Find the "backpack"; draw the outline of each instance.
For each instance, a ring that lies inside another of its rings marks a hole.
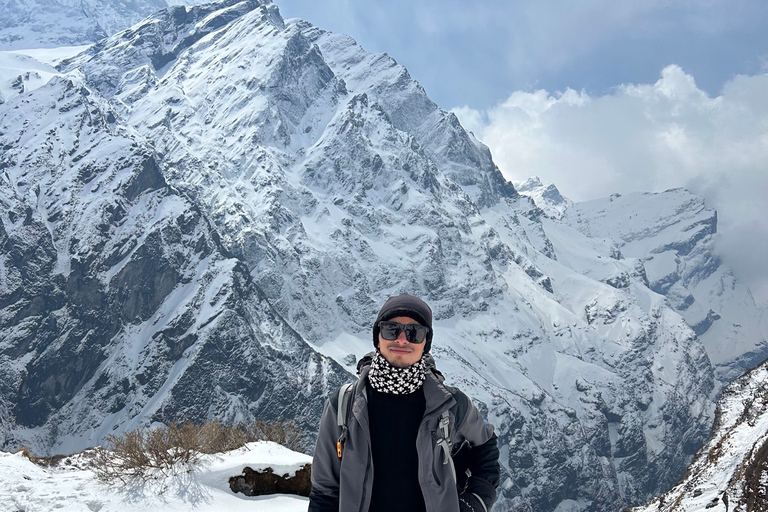
[[[456,388],[449,386],[445,386],[456,402],[450,409],[445,411],[439,416],[438,425],[438,431],[432,434],[437,445],[442,448],[444,457],[443,464],[448,464],[457,486],[461,489],[465,487],[467,480],[466,456],[469,448],[466,440],[452,454],[452,446],[450,428],[449,413],[453,412],[455,419],[455,424],[462,424],[468,408],[468,397]],[[343,445],[346,438],[348,429],[347,424],[352,392],[357,381],[342,385],[337,393],[333,393],[330,398],[332,406],[334,405],[337,418],[337,424],[341,429],[341,433],[337,441],[337,455],[341,460],[343,452]],[[457,479],[457,464],[462,470]],[[462,461],[458,465],[454,459]]]

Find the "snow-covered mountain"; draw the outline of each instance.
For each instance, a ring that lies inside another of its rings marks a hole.
[[[516,184],[517,191],[521,194],[531,198],[534,202],[548,217],[558,220],[562,219],[565,212],[574,202],[561,195],[555,184],[551,184],[544,186],[539,177],[530,177],[526,181]]]
[[[766,353],[765,337],[768,330],[768,317],[765,310],[758,309],[748,288],[738,281],[717,256],[714,245],[717,228],[717,212],[705,206],[704,200],[683,189],[670,190],[662,194],[616,194],[608,198],[576,204],[561,196],[554,185],[543,186],[536,177],[520,186],[521,193],[529,195],[547,214],[593,239],[602,239],[614,246],[617,257],[640,260],[648,287],[667,298],[669,305],[679,313],[702,341],[716,370],[716,378],[722,382],[729,382],[762,361]],[[603,282],[625,280],[622,276],[609,276]],[[577,265],[574,270],[581,272]]]
[[[636,508],[632,512],[695,512],[709,510],[715,512],[764,510],[768,504],[768,473],[768,362],[764,362],[726,387],[718,401],[715,422],[710,439],[701,447],[686,474],[671,490],[644,506]]]
[[[0,50],[11,50],[31,48],[52,48],[93,43],[120,30],[127,28],[160,9],[170,5],[200,3],[174,0],[132,0],[128,2],[117,0],[5,0],[2,4],[2,16],[0,16]]]
[[[720,383],[766,355],[764,331],[747,321],[737,344],[707,344],[697,316],[686,317],[671,290],[656,286],[656,257],[668,250],[686,264],[678,270],[676,283],[705,307],[731,323],[737,316],[720,307],[737,295],[701,296],[715,274],[705,255],[716,226],[711,221],[700,237],[691,218],[711,212],[681,207],[698,199],[682,191],[625,197],[621,210],[631,222],[609,225],[602,205],[569,203],[558,192],[534,196],[566,202],[551,216],[503,178],[486,148],[462,128],[455,116],[437,107],[403,67],[387,56],[367,53],[348,37],[325,32],[301,20],[283,20],[274,4],[246,1],[166,9],[59,65],[50,81],[24,74],[0,107],[0,358],[0,420],[6,449],[25,442],[38,451],[73,451],[99,441],[105,435],[155,421],[294,417],[310,434],[325,395],[353,372],[355,359],[372,349],[369,326],[383,300],[404,290],[424,297],[435,310],[434,356],[450,382],[466,390],[498,430],[505,476],[497,510],[610,510],[641,502],[673,484],[709,431]]]

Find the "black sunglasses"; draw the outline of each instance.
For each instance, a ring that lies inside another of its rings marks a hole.
[[[402,324],[394,322],[382,321],[379,324],[380,333],[382,338],[386,340],[392,341],[397,339],[401,332],[405,331],[406,340],[410,343],[414,343],[419,344],[424,342],[429,331],[428,327],[418,324]]]

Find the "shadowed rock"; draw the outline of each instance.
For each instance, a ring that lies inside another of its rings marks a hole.
[[[231,477],[229,483],[231,490],[236,493],[240,492],[248,496],[254,496],[274,494],[292,494],[304,496],[309,496],[311,489],[311,464],[306,464],[297,471],[294,476],[289,477],[287,473],[281,476],[274,474],[272,467],[268,467],[262,471],[255,471],[249,467],[244,467],[242,475]]]

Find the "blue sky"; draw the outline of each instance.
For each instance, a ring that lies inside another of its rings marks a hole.
[[[301,17],[324,29],[351,35],[369,52],[386,52],[404,66],[440,107],[455,112],[464,126],[489,147],[497,164],[509,181],[522,181],[537,174],[544,183],[553,183],[569,198],[578,201],[637,191],[656,192],[682,186],[704,197],[718,212],[720,234],[715,248],[738,277],[750,287],[758,302],[768,307],[768,117],[768,0],[542,0],[538,1],[438,0],[372,2],[368,0],[276,0],[284,18]]]
[[[712,95],[718,95],[725,82],[738,74],[754,74],[766,69],[768,54],[768,3],[764,0],[657,0],[507,1],[477,0],[473,1],[439,0],[373,2],[369,0],[276,0],[284,17],[301,17],[322,28],[351,35],[369,52],[385,52],[407,67],[413,76],[424,86],[431,98],[444,108],[466,105],[475,108],[487,108],[504,100],[512,91],[542,89],[554,92],[570,88],[600,95],[623,83],[647,83],[655,81],[663,68],[670,64],[677,64],[694,77],[699,87]]]

